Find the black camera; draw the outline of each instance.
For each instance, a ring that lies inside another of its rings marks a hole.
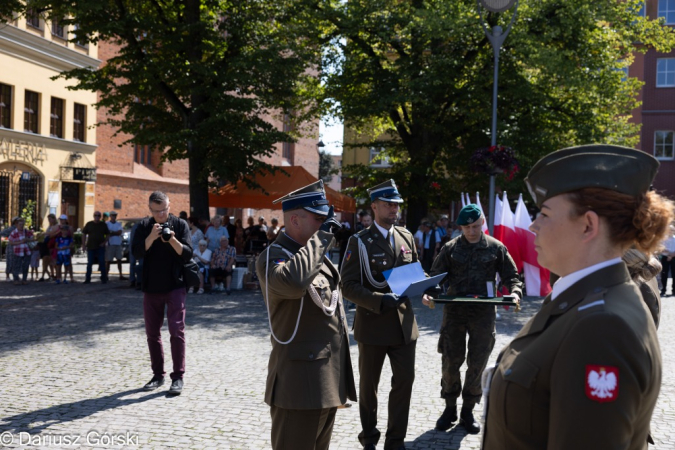
[[[164,224],[160,224],[161,229],[161,236],[164,241],[169,241],[171,238],[171,227],[169,223],[162,223]]]

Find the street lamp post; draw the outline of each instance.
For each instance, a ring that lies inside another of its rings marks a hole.
[[[491,140],[491,146],[497,145],[497,118],[498,86],[499,62],[499,55],[501,47],[509,33],[516,18],[518,4],[518,0],[477,0],[478,8],[481,24],[485,33],[493,48],[494,60],[493,92],[492,113]],[[505,31],[501,26],[497,25],[492,28],[492,33],[487,27],[483,16],[482,9],[497,13],[506,11],[515,5],[515,9],[510,22]],[[489,199],[489,209],[488,226],[490,234],[493,235],[495,211],[495,174],[490,174]]]

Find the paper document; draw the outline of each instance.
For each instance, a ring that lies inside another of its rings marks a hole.
[[[427,278],[420,263],[416,262],[385,271],[383,273],[392,291],[399,296],[406,296],[410,297],[423,295],[424,291],[439,284],[448,272],[433,277]]]

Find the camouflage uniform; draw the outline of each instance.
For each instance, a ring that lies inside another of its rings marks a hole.
[[[456,400],[462,394],[463,406],[472,408],[480,399],[482,395],[480,379],[495,342],[495,307],[491,305],[448,305],[444,306],[444,314],[437,351],[442,354],[442,366],[441,397],[447,400]],[[498,272],[503,284],[512,293],[522,298],[522,284],[519,280],[515,264],[504,245],[492,237],[482,234],[479,242],[471,244],[462,236],[457,237],[444,245],[434,262],[430,275],[434,276],[444,272],[449,272],[444,281],[449,284],[447,295],[487,295],[487,281],[494,281]],[[460,375],[460,368],[464,362],[466,356],[468,366],[463,391]],[[469,333],[468,354],[466,354],[466,334]]]

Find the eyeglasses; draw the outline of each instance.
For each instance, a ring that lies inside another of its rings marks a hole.
[[[168,205],[165,209],[159,210],[154,210],[151,208],[149,208],[152,213],[155,214],[163,214],[167,212],[168,212],[169,208]]]

